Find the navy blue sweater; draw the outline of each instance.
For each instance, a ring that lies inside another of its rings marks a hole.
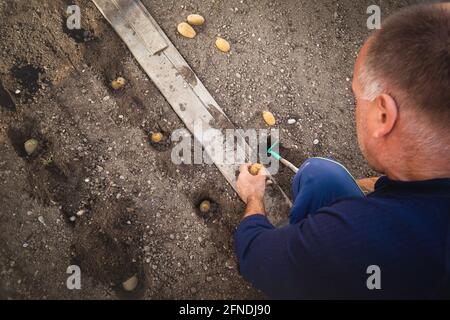
[[[241,275],[273,299],[350,298],[450,298],[450,179],[441,179],[413,182],[399,182],[383,177],[377,181],[374,192],[363,198],[350,198],[342,199],[309,215],[297,224],[276,229],[264,215],[252,215],[242,220],[235,234],[235,244]],[[372,272],[368,274],[367,268],[373,264],[380,268],[381,289],[369,290],[366,283]]]

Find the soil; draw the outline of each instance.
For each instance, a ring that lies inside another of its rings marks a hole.
[[[243,204],[213,165],[175,165],[170,161],[171,141],[156,145],[149,142],[149,132],[162,132],[167,138],[173,130],[183,128],[183,124],[94,5],[88,0],[0,0],[0,299],[187,299],[248,299],[265,297],[240,277],[233,251],[233,234],[243,212]],[[351,82],[354,59],[361,44],[370,33],[366,26],[366,8],[374,1],[310,1],[188,0],[184,1],[142,0],[144,4],[234,124],[240,128],[266,128],[260,113],[269,109],[275,116],[281,132],[281,154],[297,166],[310,156],[331,157],[343,163],[357,177],[373,176],[359,150],[355,134]],[[189,13],[200,13],[207,19],[194,40],[186,39],[177,34],[176,27]],[[69,4],[80,5],[83,29],[78,32],[67,31],[65,11]],[[66,288],[67,266],[80,265],[82,290],[70,290]],[[292,173],[283,167],[275,177],[289,195]],[[230,41],[232,48],[229,54],[220,53],[214,46],[215,36],[221,36]],[[383,18],[399,7],[407,5],[409,1],[382,1]],[[132,293],[122,290],[122,282],[133,275],[140,279],[137,287]],[[38,149],[29,156],[23,146],[30,137],[39,141]],[[120,91],[110,89],[110,82],[119,75],[128,81]],[[198,211],[198,204],[205,199],[211,200],[211,210],[207,215]],[[288,124],[288,119],[296,119],[295,124]]]

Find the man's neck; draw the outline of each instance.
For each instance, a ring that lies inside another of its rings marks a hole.
[[[386,175],[392,180],[405,181],[419,181],[443,178],[450,178],[450,157],[447,155],[436,156],[432,158],[430,155],[417,154],[409,158],[405,157],[393,158],[389,164],[388,168],[384,170]]]

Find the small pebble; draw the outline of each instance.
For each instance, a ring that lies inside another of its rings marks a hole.
[[[294,119],[288,119],[288,124],[295,124],[296,122],[296,120]]]
[[[87,211],[83,209],[81,210],[79,210],[76,214],[77,216],[81,216]]]
[[[39,216],[38,219],[38,221],[44,225],[45,226],[46,225],[44,220],[43,216]]]
[[[316,145],[320,142],[319,141],[318,139],[314,139],[313,142],[314,145]]]
[[[227,262],[226,260],[225,266],[229,269],[233,269],[234,267],[234,261],[230,260],[228,260]]]

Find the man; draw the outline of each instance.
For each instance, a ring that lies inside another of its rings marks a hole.
[[[277,229],[268,221],[264,207],[265,177],[263,173],[253,176],[248,172],[248,165],[242,166],[237,185],[241,197],[246,203],[245,215],[235,234],[235,245],[242,275],[271,298],[285,299],[312,298],[450,298],[450,3],[409,7],[400,11],[386,20],[382,28],[372,35],[362,48],[356,61],[352,86],[356,100],[356,126],[359,145],[370,166],[385,175],[376,182],[375,191],[365,196],[345,168],[332,160],[320,158],[310,159],[303,164],[293,181],[294,204],[290,216],[290,225]]]

